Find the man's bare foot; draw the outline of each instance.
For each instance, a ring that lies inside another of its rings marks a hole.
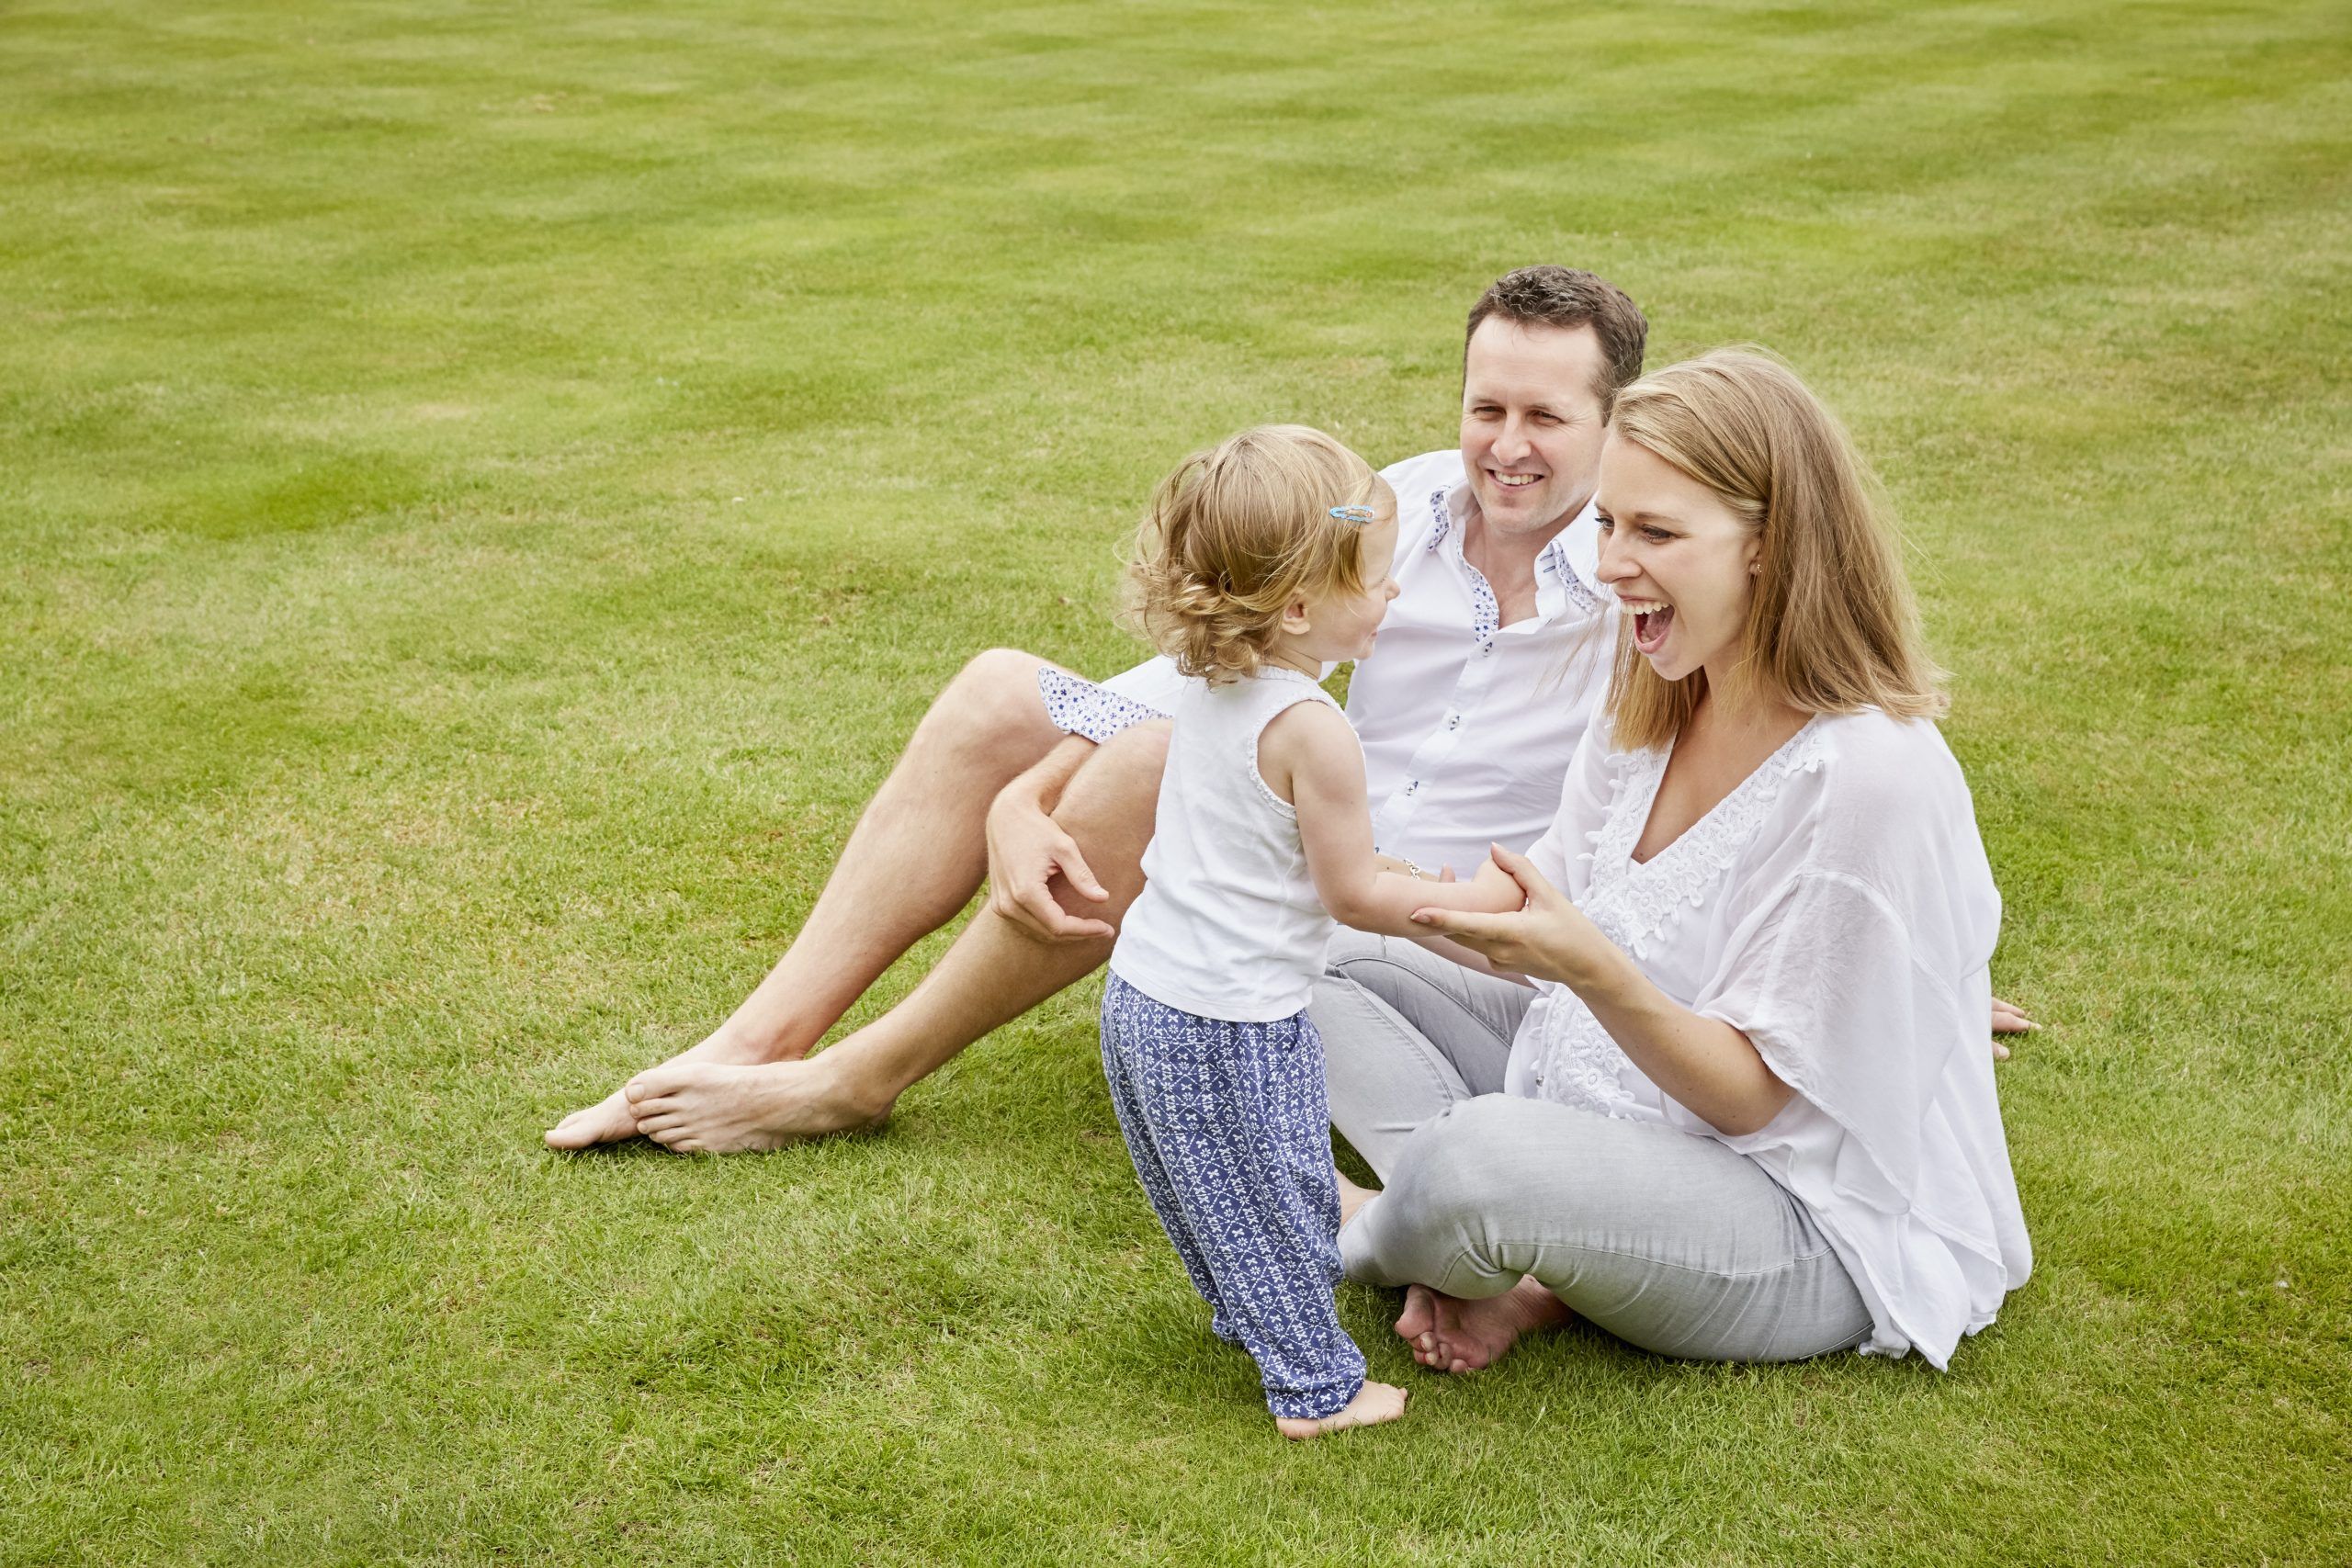
[[[1335,1168],[1335,1179],[1340,1201],[1340,1228],[1344,1229],[1364,1204],[1378,1194],[1376,1190],[1363,1188],[1353,1183],[1342,1173],[1338,1173]]]
[[[678,1060],[641,1073],[623,1087],[639,1134],[677,1153],[767,1152],[798,1141],[870,1125],[888,1114],[889,1104],[873,1105],[828,1062],[830,1053],[810,1059],[745,1066]]]
[[[603,1144],[622,1142],[639,1134],[639,1118],[625,1086],[594,1105],[570,1113],[544,1135],[548,1147],[562,1150],[577,1150]],[[661,1066],[666,1068],[688,1063],[709,1063],[748,1065],[776,1060],[776,1052],[741,1042],[723,1027]]]
[[[1457,1299],[1419,1285],[1408,1287],[1407,1304],[1396,1324],[1396,1332],[1412,1345],[1416,1361],[1431,1369],[1455,1374],[1485,1369],[1508,1351],[1522,1334],[1566,1324],[1572,1315],[1566,1304],[1531,1276],[1499,1296],[1476,1300]]]
[[[569,1113],[543,1135],[548,1147],[560,1150],[578,1150],[603,1144],[621,1142],[638,1135],[636,1117],[624,1089],[616,1089],[605,1100],[592,1106]]]
[[[1402,1417],[1408,1396],[1405,1389],[1367,1380],[1349,1404],[1334,1415],[1318,1419],[1275,1417],[1275,1426],[1285,1438],[1306,1440],[1354,1427],[1385,1423]]]

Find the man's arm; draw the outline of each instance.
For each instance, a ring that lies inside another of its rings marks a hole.
[[[1029,934],[1052,942],[1108,939],[1116,933],[1106,921],[1075,917],[1064,911],[1050,890],[1050,881],[1057,872],[1079,895],[1099,903],[1108,899],[1074,840],[1049,816],[1067,784],[1096,750],[1096,742],[1081,735],[1067,735],[1041,761],[1006,784],[993,800],[985,818],[990,909]]]

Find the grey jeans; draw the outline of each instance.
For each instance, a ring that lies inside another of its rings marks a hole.
[[[1706,1359],[1786,1361],[1856,1346],[1871,1322],[1851,1279],[1804,1208],[1749,1159],[1708,1138],[1500,1092],[1511,1040],[1535,993],[1451,963],[1408,942],[1341,931],[1310,1009],[1324,1041],[1333,1123],[1381,1177],[1385,1190],[1340,1234],[1341,1258],[1350,1278],[1387,1287],[1419,1282],[1460,1298],[1493,1297],[1531,1274],[1577,1314],[1633,1345],[1667,1355]]]

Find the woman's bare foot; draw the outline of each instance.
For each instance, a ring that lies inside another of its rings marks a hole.
[[[1344,1229],[1364,1204],[1378,1194],[1377,1190],[1368,1189],[1354,1184],[1342,1173],[1338,1173],[1335,1167],[1335,1179],[1340,1201],[1340,1228]]]
[[[1436,1323],[1435,1307],[1437,1293],[1423,1284],[1408,1285],[1405,1305],[1395,1325],[1396,1334],[1414,1346],[1419,1359],[1419,1341],[1433,1330]]]
[[[623,1087],[639,1133],[675,1153],[768,1152],[799,1141],[871,1125],[887,1116],[890,1105],[871,1103],[826,1053],[811,1059],[745,1066],[679,1060],[641,1073]]]
[[[1476,1300],[1456,1299],[1419,1285],[1408,1286],[1407,1303],[1396,1323],[1396,1332],[1412,1345],[1416,1360],[1430,1369],[1456,1374],[1485,1369],[1508,1351],[1521,1335],[1564,1325],[1573,1316],[1566,1305],[1531,1276],[1499,1296]]]
[[[1348,1404],[1333,1415],[1320,1419],[1275,1417],[1275,1425],[1283,1437],[1295,1440],[1306,1440],[1350,1428],[1395,1421],[1404,1414],[1408,1395],[1404,1389],[1367,1380]]]

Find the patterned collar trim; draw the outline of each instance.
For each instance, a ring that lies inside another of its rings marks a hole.
[[[1566,548],[1565,532],[1548,543],[1535,562],[1539,571],[1546,571],[1566,590],[1570,598],[1587,614],[1600,608],[1604,602],[1601,594],[1577,573]],[[1467,481],[1458,485],[1432,490],[1429,499],[1433,525],[1427,548],[1433,553],[1453,536],[1457,524],[1465,518],[1471,497]]]

